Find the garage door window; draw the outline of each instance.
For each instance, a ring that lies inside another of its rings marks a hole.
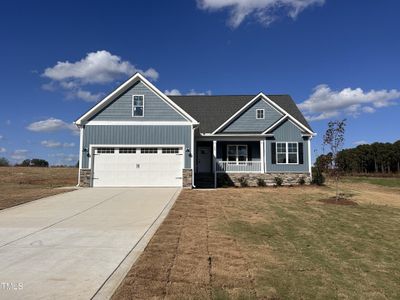
[[[98,154],[109,154],[114,153],[114,148],[98,148],[97,151]]]
[[[178,154],[179,152],[179,148],[162,148],[162,153],[165,154]]]
[[[141,148],[141,153],[144,154],[157,154],[158,150],[157,148]]]
[[[123,154],[136,153],[136,148],[120,148],[119,151],[119,153]]]

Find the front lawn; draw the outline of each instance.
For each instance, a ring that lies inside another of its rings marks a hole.
[[[365,183],[361,188],[355,183],[347,183],[345,187],[347,195],[352,195],[358,206],[346,206],[325,204],[317,200],[331,197],[335,192],[329,187],[255,188],[207,190],[184,190],[166,219],[114,295],[114,299],[178,298],[253,299],[400,299],[400,293],[400,189],[380,187],[379,191]],[[363,202],[363,193],[367,193],[370,188],[374,195],[385,192],[385,197],[392,195],[392,201],[373,203],[370,193],[367,202]]]
[[[357,182],[355,183],[360,182],[389,187],[395,187],[400,188],[400,177],[346,177],[344,181]]]
[[[41,198],[62,193],[73,190],[73,188],[69,189],[56,189],[59,187],[72,187],[77,184],[78,168],[50,168],[28,167],[0,167],[0,210]]]

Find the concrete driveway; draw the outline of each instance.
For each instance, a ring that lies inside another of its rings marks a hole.
[[[107,297],[121,278],[114,278],[116,273],[123,277],[125,271],[121,271],[121,266],[128,264],[125,268],[130,268],[129,258],[136,251],[143,250],[145,244],[173,203],[179,193],[178,188],[95,188],[79,190],[46,198],[8,209],[0,211],[0,299],[89,299],[95,296],[99,298]],[[108,285],[108,291],[104,292],[104,287]]]

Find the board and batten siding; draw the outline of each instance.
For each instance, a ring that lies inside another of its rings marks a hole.
[[[142,82],[136,84],[90,119],[96,121],[187,121],[184,117],[156,94],[152,91]],[[144,95],[144,117],[132,117],[132,95]]]
[[[273,139],[267,139],[265,148],[266,154],[266,173],[273,172],[309,172],[308,146],[309,145],[307,140],[303,139],[301,130],[297,127],[290,121],[286,121],[278,127],[273,131],[274,137]],[[304,164],[272,164],[271,154],[271,143],[276,142],[303,142],[303,156]]]
[[[183,149],[185,157],[185,168],[191,168],[191,159],[190,154],[192,153],[191,144],[191,125],[143,125],[139,126],[131,125],[86,125],[83,130],[83,148],[89,149],[91,145],[176,145],[185,145],[185,149]],[[88,152],[84,152],[82,156],[82,168],[88,168],[89,162]],[[185,152],[186,148],[189,148],[190,152]]]
[[[224,133],[247,132],[263,132],[281,118],[282,114],[265,101],[261,99],[257,101],[249,108],[239,116],[230,124],[223,130]],[[256,109],[264,109],[264,119],[256,119]]]

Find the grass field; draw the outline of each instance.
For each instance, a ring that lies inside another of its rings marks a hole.
[[[0,210],[44,197],[61,193],[71,190],[72,189],[56,189],[57,187],[74,186],[77,184],[77,178],[78,170],[75,168],[47,168],[25,167],[0,167]]]
[[[341,186],[343,192],[358,204],[353,206],[326,204],[318,201],[333,196],[334,191],[329,184],[325,187],[305,187],[257,188],[206,190],[184,190],[166,219],[114,295],[114,299],[146,299],[150,298],[191,299],[400,299],[400,188],[351,180],[347,180]]]
[[[400,188],[400,179],[399,177],[395,177],[391,178],[390,177],[386,178],[366,177],[347,177],[346,176],[345,181],[354,182],[368,183],[370,184],[383,186],[390,187],[396,187]]]

